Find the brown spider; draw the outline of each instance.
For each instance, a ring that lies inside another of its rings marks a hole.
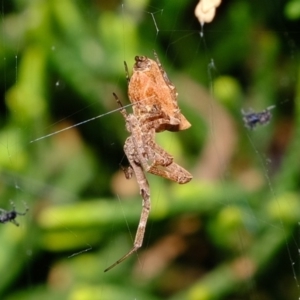
[[[177,93],[160,64],[157,57],[157,63],[144,56],[135,56],[134,75],[129,79],[126,63],[127,78],[129,85],[128,94],[131,101],[134,105],[132,114],[128,114],[124,108],[120,110],[126,121],[126,128],[131,135],[127,138],[124,146],[124,150],[130,165],[124,174],[129,179],[134,171],[143,200],[141,216],[135,238],[133,248],[126,254],[112,265],[105,270],[105,272],[109,270],[124,260],[139,249],[142,245],[146,226],[151,207],[150,192],[150,187],[144,172],[160,176],[178,183],[183,184],[188,182],[192,179],[192,175],[186,170],[173,161],[173,157],[158,145],[155,141],[155,133],[165,130],[176,131],[186,129],[191,126],[184,116],[181,114],[176,101]],[[122,107],[121,103],[115,94],[114,95],[118,103]],[[145,68],[140,67],[140,63],[144,64]],[[159,88],[158,82],[164,85]],[[135,70],[139,67],[139,71]]]

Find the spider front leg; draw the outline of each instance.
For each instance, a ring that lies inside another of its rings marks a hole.
[[[156,145],[155,138],[155,133],[154,128],[150,128],[147,126],[142,126],[144,127],[140,129],[143,133],[141,136],[143,149],[145,153],[144,155],[140,155],[140,161],[142,165],[145,169],[145,171],[147,171],[149,167],[149,162],[151,162],[150,166],[153,165],[157,165],[166,166],[170,165],[173,161],[173,156],[168,153],[157,144]],[[133,132],[133,138],[138,134],[134,132]]]
[[[145,231],[146,226],[150,211],[151,207],[150,193],[150,189],[149,184],[145,175],[142,166],[138,162],[139,159],[135,150],[135,145],[131,137],[128,137],[125,143],[124,150],[130,164],[134,172],[140,189],[140,193],[143,199],[142,206],[142,210],[137,230],[135,237],[134,244],[131,250],[126,254],[109,267],[104,270],[105,273],[123,261],[139,249],[142,245],[144,237]]]
[[[147,171],[148,172],[154,175],[160,176],[162,177],[178,183],[180,184],[184,184],[189,182],[193,178],[191,174],[186,170],[185,169],[174,162],[166,167],[162,167],[157,165],[151,165]]]
[[[166,130],[171,131],[179,131],[180,129],[181,119],[182,117],[179,109],[171,115],[166,114],[159,105],[156,104],[151,106],[150,110],[148,106],[148,110],[145,113],[141,115],[139,119],[141,124],[145,124],[144,125],[148,130],[144,131],[147,132],[149,129],[154,128],[156,133],[161,132]]]
[[[140,160],[141,165],[145,171],[154,175],[160,176],[180,184],[188,183],[193,178],[191,174],[185,169],[174,162],[173,161],[173,157],[169,154],[163,149],[154,142],[151,147],[144,147],[149,150],[147,152],[148,157],[147,159],[143,157]],[[149,161],[151,163],[149,166]]]
[[[155,133],[154,129],[149,129],[146,125],[138,130],[134,130],[140,127],[135,127],[132,134],[133,141],[138,145],[137,149],[139,150],[141,146],[138,143],[135,139],[138,135],[140,130],[143,134],[138,139],[142,139],[141,145],[142,143],[144,153],[139,152],[139,161],[145,171],[154,175],[160,176],[178,183],[183,184],[188,182],[192,179],[192,175],[186,170],[174,162],[173,161],[173,156],[168,153],[155,142]]]

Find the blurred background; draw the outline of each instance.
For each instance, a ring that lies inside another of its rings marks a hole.
[[[196,1],[141,1],[1,0],[0,31],[0,208],[11,211],[13,201],[19,213],[29,209],[26,215],[17,217],[18,227],[10,223],[0,224],[0,299],[87,299],[200,300],[223,299],[298,299],[300,294],[299,251],[300,189],[300,116],[298,71],[300,6],[298,1],[243,0],[227,1],[218,6],[214,21],[201,27],[194,15]],[[157,143],[173,155],[176,162],[191,172],[194,177],[190,183],[182,185],[148,174],[151,191],[152,209],[147,226],[143,247],[128,259],[107,273],[102,271],[131,249],[141,211],[141,199],[135,179],[127,180],[119,166],[128,164],[122,148],[128,135],[122,115],[113,111],[119,107],[111,93],[116,93],[124,105],[129,103],[123,61],[127,62],[131,72],[135,55],[145,55],[152,58],[155,49],[170,79],[177,88],[179,107],[192,125],[188,130],[174,133],[166,132],[157,134]],[[275,104],[269,124],[250,130],[244,126],[241,110],[259,112]],[[48,137],[42,137],[97,116],[94,120]]]

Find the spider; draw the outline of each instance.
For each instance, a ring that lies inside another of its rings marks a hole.
[[[275,108],[275,105],[271,106],[261,112],[256,113],[252,111],[247,112],[241,111],[243,116],[243,119],[245,123],[245,126],[251,129],[254,129],[258,124],[263,125],[269,123],[270,119],[271,119],[272,115],[270,111]]]
[[[158,145],[155,141],[155,133],[165,130],[175,131],[187,129],[191,125],[180,112],[176,100],[177,94],[174,90],[170,88],[171,83],[162,68],[157,68],[155,80],[160,76],[172,96],[168,101],[174,101],[169,112],[168,108],[169,102],[162,102],[166,99],[161,97],[159,91],[153,92],[158,87],[151,73],[147,75],[150,79],[145,77],[143,82],[147,83],[144,87],[148,92],[139,91],[139,92],[133,90],[134,86],[130,85],[131,79],[129,79],[126,63],[125,65],[129,85],[129,89],[128,93],[131,101],[134,105],[133,113],[127,114],[116,94],[113,94],[117,102],[122,107],[120,111],[126,122],[126,129],[131,135],[125,140],[124,150],[130,165],[125,171],[126,178],[130,178],[134,172],[143,199],[141,215],[133,246],[131,250],[117,261],[105,270],[105,272],[111,269],[123,261],[142,246],[145,230],[151,207],[150,192],[150,187],[144,172],[146,172],[157,175],[181,184],[187,183],[192,179],[192,175],[186,170],[173,161],[173,157]],[[141,62],[156,63],[144,56],[135,56],[136,63]],[[138,95],[144,100],[132,99],[131,95]],[[135,88],[142,89],[143,85],[137,85]],[[141,82],[137,77],[135,82]],[[141,73],[143,78],[145,74]],[[163,93],[163,96],[167,95]]]
[[[16,211],[16,208],[13,202],[11,200],[11,205],[13,209],[11,211],[7,211],[5,210],[0,208],[0,223],[4,223],[11,222],[17,226],[19,226],[19,223],[15,220],[18,214],[19,215],[26,215],[26,214],[29,209],[27,206],[25,206],[26,208],[25,212],[21,213]]]
[[[132,249],[104,271],[105,273],[123,261],[142,246],[147,222],[151,208],[150,189],[148,181],[145,175],[146,172],[163,177],[181,184],[187,183],[192,179],[192,175],[186,170],[173,161],[173,157],[158,145],[155,141],[155,134],[164,130],[175,131],[184,130],[192,126],[181,113],[177,103],[177,93],[175,87],[171,82],[162,67],[155,52],[156,62],[144,56],[135,56],[136,63],[133,68],[133,74],[130,79],[126,62],[124,62],[128,87],[128,95],[130,100],[133,104],[133,113],[127,114],[116,94],[113,94],[117,102],[122,107],[121,112],[126,122],[126,129],[131,135],[125,140],[124,150],[130,165],[125,171],[126,178],[131,178],[132,174],[134,173],[140,189],[140,193],[143,199],[142,210]]]

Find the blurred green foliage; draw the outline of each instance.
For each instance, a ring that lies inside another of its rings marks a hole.
[[[102,299],[176,299],[201,300],[224,299],[292,299],[299,297],[299,245],[296,233],[300,216],[299,190],[300,186],[300,104],[298,29],[299,9],[298,1],[228,1],[219,7],[214,21],[201,28],[193,14],[196,1],[126,1],[17,0],[1,2],[0,67],[2,101],[0,107],[0,208],[10,210],[10,198],[21,212],[24,208],[23,201],[31,208],[27,215],[18,217],[19,227],[9,224],[0,224],[0,299]],[[127,182],[120,170],[119,163],[126,164],[122,147],[127,136],[123,117],[117,112],[109,113],[118,107],[112,95],[114,91],[127,104],[124,60],[132,67],[135,55],[153,56],[153,48],[157,52],[168,75],[178,89],[180,107],[193,126],[188,130],[178,133],[161,133],[157,135],[157,142],[174,156],[175,160],[192,172],[194,179],[183,187],[149,174],[152,208],[143,247],[139,252],[107,273],[102,271],[130,249],[141,211],[141,200],[134,179]],[[276,105],[271,122],[252,131],[244,128],[240,109],[260,111],[271,105]],[[97,116],[102,116],[92,121],[43,139],[39,138]]]

